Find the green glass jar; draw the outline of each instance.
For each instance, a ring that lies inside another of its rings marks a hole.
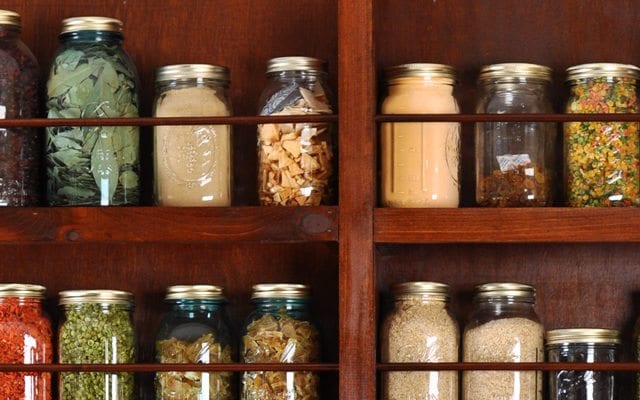
[[[47,84],[47,104],[48,118],[117,118],[138,116],[138,79],[135,67],[122,46],[123,38],[121,21],[103,17],[77,17],[64,20],[60,37],[61,45],[54,58]],[[72,127],[48,127],[45,152],[48,204],[52,206],[79,205],[91,206],[132,205],[139,204],[140,195],[139,174],[139,131],[137,127],[122,126]]]
[[[134,363],[136,359],[136,349],[134,329],[132,319],[132,293],[114,290],[70,290],[59,293],[59,302],[64,311],[64,319],[60,325],[58,335],[58,351],[60,363],[81,364],[115,364]],[[128,400],[135,399],[134,374],[119,372],[115,373],[89,372],[62,372],[59,376],[59,400]]]
[[[224,308],[226,301],[221,287],[209,285],[181,285],[168,287],[166,299],[171,308],[168,314],[162,319],[156,337],[156,361],[160,363],[187,363],[191,364],[230,363],[234,361],[234,343],[230,325]],[[156,399],[171,400],[195,399],[228,400],[235,398],[232,372],[196,372],[170,371],[156,373]]]
[[[249,363],[311,363],[320,361],[320,337],[318,331],[311,318],[309,304],[309,286],[297,284],[260,284],[253,287],[252,301],[255,307],[254,311],[249,315],[244,326],[241,351],[242,362]],[[244,373],[242,377],[241,400],[250,400],[286,399],[295,400],[302,399],[309,400],[319,399],[319,379],[316,373],[310,372],[276,371],[250,371]]]

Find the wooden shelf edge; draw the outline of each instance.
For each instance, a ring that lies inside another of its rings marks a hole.
[[[244,241],[271,242],[337,241],[338,229],[338,208],[334,206],[315,207],[244,207],[202,208],[146,207],[80,207],[0,208],[0,243],[53,242],[65,243],[94,242],[240,242]]]
[[[374,242],[379,243],[522,243],[543,242],[547,243],[616,242],[640,242],[640,208],[468,208],[446,209],[405,209],[377,208],[374,212]]]
[[[254,371],[315,371],[319,372],[328,371],[338,371],[339,365],[335,363],[293,363],[289,364],[277,363],[257,363],[253,364],[243,363],[192,364],[130,363],[132,364],[0,364],[0,371],[5,372],[152,372],[175,371],[192,371],[201,372],[224,371],[231,372]]]
[[[640,371],[640,363],[636,362],[594,363],[563,363],[545,362],[538,363],[534,362],[520,363],[490,363],[466,362],[452,363],[377,363],[377,371],[425,371],[434,370],[445,371],[449,370],[464,371],[480,370],[485,371],[521,371],[526,370],[549,371],[569,370],[584,371],[588,370],[601,371]]]

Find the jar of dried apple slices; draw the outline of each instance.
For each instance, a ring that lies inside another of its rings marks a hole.
[[[299,206],[315,206],[323,204],[331,204],[335,195],[334,173],[335,167],[331,123],[272,123],[258,125],[258,191],[260,205]],[[268,85],[261,95],[259,115],[291,115],[334,114],[330,101],[331,95],[326,86],[326,62],[317,58],[295,56],[274,58],[268,61],[267,68]]]

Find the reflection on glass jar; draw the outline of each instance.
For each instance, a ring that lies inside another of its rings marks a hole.
[[[619,361],[620,343],[621,345],[620,335],[617,330],[603,329],[580,328],[578,329],[558,329],[547,332],[546,354],[548,362],[577,363],[602,363]],[[562,370],[549,372],[549,400],[614,400],[616,391],[615,378],[615,373],[611,371],[589,371]]]
[[[501,207],[552,206],[556,171],[555,164],[557,124],[545,122],[500,122],[479,122],[475,124],[476,156],[476,201],[480,206]],[[508,113],[553,113],[549,92],[551,80],[551,69],[541,65],[517,63],[486,65],[480,72],[478,83],[482,93],[476,108],[477,113],[503,114]]]

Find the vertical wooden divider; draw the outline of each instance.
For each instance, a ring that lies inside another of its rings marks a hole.
[[[340,325],[339,344],[340,371],[339,376],[340,400],[374,400],[376,392],[376,314],[375,272],[373,234],[373,212],[375,205],[375,164],[376,139],[374,119],[376,108],[375,62],[373,36],[373,2],[369,0],[338,0],[338,16],[339,130],[339,156],[340,160],[339,183],[340,194],[339,199],[340,220],[339,233],[339,293],[340,297],[339,306]]]

